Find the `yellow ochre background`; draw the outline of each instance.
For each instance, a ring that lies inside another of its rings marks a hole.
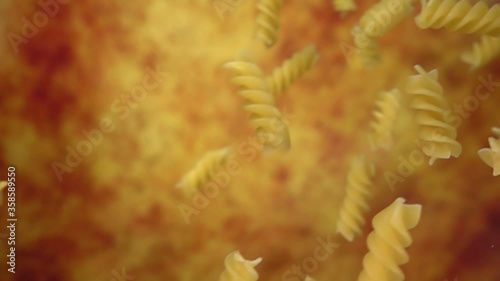
[[[432,281],[500,281],[500,179],[492,176],[492,170],[477,157],[477,150],[487,146],[491,126],[499,126],[500,89],[496,85],[488,98],[462,118],[457,137],[464,149],[459,159],[439,160],[429,167],[426,159],[391,190],[383,173],[398,173],[398,168],[416,148],[416,134],[406,92],[395,135],[395,144],[391,152],[370,152],[367,137],[378,92],[402,86],[416,63],[428,71],[437,68],[449,106],[462,105],[480,84],[480,77],[500,81],[499,60],[474,73],[459,58],[479,37],[442,30],[418,30],[413,19],[420,10],[418,2],[411,16],[384,36],[379,43],[383,62],[371,69],[352,68],[340,46],[353,45],[350,30],[374,1],[358,1],[358,10],[342,19],[328,0],[285,1],[281,12],[278,44],[268,50],[261,48],[252,55],[266,73],[311,43],[321,56],[315,65],[278,98],[278,108],[288,111],[291,150],[260,154],[248,162],[249,154],[233,153],[240,170],[209,204],[186,223],[179,210],[180,204],[194,205],[175,185],[206,152],[228,146],[237,148],[254,134],[231,79],[232,75],[222,64],[235,59],[251,42],[256,28],[256,1],[244,0],[219,18],[212,1],[149,0],[145,1],[67,1],[57,5],[58,11],[21,43],[11,44],[12,34],[22,35],[24,25],[44,9],[35,1],[2,1],[0,5],[1,38],[0,89],[0,180],[6,177],[8,165],[16,166],[16,274],[7,273],[7,240],[0,239],[0,280],[34,281],[155,280],[217,280],[224,267],[224,257],[233,250],[240,250],[245,259],[264,258],[256,268],[262,280],[283,280],[284,273],[313,255],[319,239],[330,239],[340,246],[309,275],[318,280],[355,281],[362,268],[362,259],[367,251],[366,237],[371,230],[371,217],[401,196],[410,204],[423,204],[420,224],[410,232],[414,243],[407,249],[411,260],[402,267],[407,280]],[[352,158],[362,154],[375,162],[377,170],[362,235],[350,244],[334,232],[344,192],[345,178]],[[87,139],[82,131],[98,130],[103,122],[112,127],[81,161],[62,174],[61,182],[53,169],[54,162],[65,166],[68,152]],[[156,68],[158,81],[139,101],[130,97],[132,90],[144,83]],[[5,189],[0,221],[7,219]]]

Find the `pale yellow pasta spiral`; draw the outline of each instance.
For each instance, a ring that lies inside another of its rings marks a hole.
[[[358,281],[399,281],[404,280],[404,274],[399,266],[408,262],[409,257],[405,249],[412,244],[412,239],[408,231],[418,225],[421,213],[421,205],[416,204],[412,205],[404,204],[405,200],[402,198],[397,198],[393,203],[380,212],[373,218],[372,223],[374,229],[369,235],[367,239],[367,243],[369,251],[364,257],[363,262],[363,269],[358,278]]]
[[[476,70],[489,63],[499,56],[500,56],[500,37],[485,36],[481,37],[480,41],[473,44],[472,50],[465,53],[461,56],[461,60],[471,65],[471,70]]]
[[[468,34],[478,34],[496,36],[500,36],[500,5],[496,4],[490,8],[484,1],[479,1],[473,5],[467,0],[432,0],[428,1],[422,0],[422,9],[420,13],[415,19],[417,26],[423,29],[431,28],[436,29],[444,27],[450,30],[462,32]]]
[[[363,156],[353,159],[347,177],[346,192],[340,211],[339,219],[337,222],[337,232],[341,234],[346,240],[351,241],[361,233],[361,228],[365,223],[363,216],[364,211],[368,210],[367,197],[371,195],[371,181],[375,171],[373,164],[367,163]]]
[[[419,127],[419,137],[425,145],[422,150],[424,154],[430,157],[429,164],[432,165],[436,159],[449,159],[450,156],[457,157],[462,153],[462,146],[455,140],[457,133],[455,128],[450,124],[445,121],[445,112],[447,108],[447,103],[443,96],[443,89],[438,80],[438,73],[436,69],[428,73],[420,66],[416,64],[417,75],[410,76],[406,85],[406,92],[414,96],[410,106],[416,110],[415,120]]]
[[[279,110],[275,106],[275,98],[270,92],[267,84],[260,69],[253,63],[241,61],[226,63],[225,66],[233,71],[236,76],[231,80],[239,86],[238,93],[247,101],[243,109],[251,113],[250,122],[257,128],[256,133],[260,141],[265,145],[267,149],[280,147],[286,150],[290,148],[290,142],[288,129]]]
[[[496,176],[500,175],[500,128],[494,127],[491,131],[498,137],[496,138],[492,137],[488,138],[488,143],[489,141],[490,148],[485,148],[478,150],[478,154],[481,160],[482,160],[489,166],[493,169],[493,175]]]
[[[257,23],[258,27],[256,35],[257,39],[261,40],[267,47],[273,46],[276,42],[278,37],[279,21],[279,12],[283,4],[283,0],[260,0],[257,6],[259,13],[257,17]]]
[[[356,4],[354,0],[333,0],[333,6],[336,11],[341,13],[343,17],[347,12],[355,11],[356,9]]]
[[[374,120],[370,124],[373,132],[369,139],[372,149],[382,148],[388,151],[392,146],[393,141],[392,134],[394,129],[400,106],[400,92],[397,88],[381,93],[381,97],[376,102],[378,109],[373,112]]]
[[[384,34],[409,16],[412,11],[412,7],[411,2],[414,0],[381,0],[364,13],[359,20],[359,26],[362,32],[368,37],[372,39],[377,39],[383,36]],[[401,10],[394,13],[393,2],[397,1]]]
[[[225,269],[220,276],[219,281],[254,281],[258,280],[259,275],[254,268],[256,266],[261,262],[262,258],[258,258],[252,261],[243,258],[239,251],[234,251],[227,255],[225,259]]]
[[[284,62],[280,67],[276,68],[270,76],[266,77],[267,82],[271,91],[274,95],[278,95],[285,91],[295,80],[312,67],[319,57],[313,45],[310,45],[305,48],[299,52],[295,53],[292,57]]]
[[[227,160],[229,157],[231,149],[228,147],[217,150],[207,152],[196,164],[194,168],[189,171],[181,180],[176,186],[183,189],[190,194],[194,193],[197,190],[199,190],[210,180],[211,174],[216,173]]]

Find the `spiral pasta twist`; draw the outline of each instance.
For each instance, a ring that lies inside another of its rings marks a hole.
[[[254,281],[258,280],[259,275],[254,268],[256,266],[262,261],[262,258],[258,258],[252,261],[244,259],[238,251],[234,251],[226,256],[225,261],[225,269],[220,276],[219,281]]]
[[[444,27],[451,30],[463,32],[467,34],[480,34],[485,35],[500,36],[500,5],[496,4],[490,8],[485,2],[479,1],[472,6],[468,0],[430,0],[428,1],[422,0],[422,8],[421,12],[415,19],[416,25],[422,29],[432,28],[437,29]]]
[[[500,128],[492,128],[493,133],[498,137],[496,138],[492,137],[488,138],[488,143],[489,141],[490,148],[483,148],[477,151],[479,158],[493,169],[493,176],[497,176],[500,175]]]
[[[355,11],[357,6],[354,0],[333,0],[333,6],[336,11],[340,12],[343,17],[347,12]]]
[[[380,61],[380,56],[378,48],[375,40],[368,38],[362,31],[360,27],[357,25],[352,28],[351,33],[353,37],[355,45],[357,49],[357,55],[364,65],[368,67],[372,66]]]
[[[405,250],[408,246],[412,244],[412,239],[408,231],[418,225],[421,213],[421,205],[416,204],[412,205],[404,204],[405,200],[402,198],[397,198],[393,203],[380,212],[373,218],[372,223],[374,229],[369,235],[367,239],[367,244],[370,251],[363,257],[363,269],[358,278],[358,281],[399,281],[404,280],[404,274],[399,266],[408,262],[409,257]]]
[[[195,167],[186,174],[177,185],[178,188],[183,188],[187,192],[191,194],[200,189],[210,180],[211,174],[217,172],[226,161],[229,157],[230,153],[230,148],[226,147],[218,150],[208,152],[196,163]]]
[[[410,76],[406,85],[406,92],[415,96],[411,103],[411,107],[417,111],[415,118],[416,122],[419,126],[419,138],[424,142],[425,146],[422,150],[429,158],[430,156],[429,165],[432,165],[436,159],[449,159],[450,156],[457,157],[461,154],[462,148],[460,144],[455,139],[457,134],[456,129],[445,121],[445,112],[447,105],[446,101],[443,96],[443,91],[442,86],[437,82],[438,74],[437,70],[433,70],[428,73],[420,66],[416,64],[417,75]]]
[[[341,234],[346,240],[351,241],[358,235],[361,233],[361,228],[365,223],[362,212],[368,210],[367,198],[371,193],[369,189],[371,186],[371,179],[374,175],[375,169],[372,163],[367,163],[363,157],[359,157],[354,159],[353,159],[347,178],[346,194],[344,198],[340,212],[340,216],[337,222],[337,232]]]
[[[278,37],[279,21],[279,17],[278,13],[282,6],[283,2],[282,0],[260,0],[257,6],[259,13],[257,17],[257,23],[258,27],[256,35],[256,38],[260,40],[264,43],[267,48],[272,47],[276,42]]]
[[[500,37],[482,36],[479,42],[474,43],[472,49],[468,52],[464,53],[461,57],[462,61],[471,65],[471,70],[476,70],[492,61],[500,55]]]
[[[275,106],[275,97],[269,92],[267,83],[264,78],[262,73],[258,67],[253,63],[241,61],[225,63],[225,67],[233,70],[236,76],[231,80],[239,86],[238,93],[247,101],[243,109],[251,113],[250,122],[257,128],[256,133],[260,141],[268,148],[276,148],[280,147],[286,149],[290,149],[290,142],[288,129],[279,110]]]
[[[414,0],[398,0],[398,4],[402,7],[402,11],[395,13],[389,12],[390,9],[392,12],[392,1],[386,0],[382,0],[377,3],[364,13],[359,20],[358,24],[362,32],[369,38],[373,39],[377,39],[381,37],[388,31],[398,24],[410,15],[412,11],[412,7],[411,2]],[[384,17],[380,16],[383,14],[387,15]]]
[[[305,48],[299,52],[295,53],[292,57],[284,62],[280,67],[276,68],[270,76],[266,77],[266,79],[272,94],[277,95],[283,92],[299,77],[312,67],[319,57],[315,49],[314,45],[310,45]]]
[[[376,101],[377,108],[379,109],[374,111],[374,120],[369,124],[373,130],[373,134],[369,138],[372,149],[381,148],[388,150],[392,147],[393,140],[392,135],[396,121],[397,116],[399,111],[400,103],[399,99],[400,95],[400,91],[397,89],[393,89],[390,91],[382,93],[380,99]]]

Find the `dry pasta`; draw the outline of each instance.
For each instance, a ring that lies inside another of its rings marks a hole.
[[[216,173],[227,160],[230,154],[230,148],[226,147],[218,150],[208,152],[196,163],[195,167],[186,174],[176,186],[183,189],[190,194],[194,193],[197,190],[199,190],[210,180],[211,174]]]
[[[374,229],[369,235],[367,239],[367,243],[369,251],[363,258],[363,269],[358,278],[358,281],[399,281],[404,280],[404,274],[399,266],[409,261],[409,257],[405,249],[412,244],[412,239],[408,231],[418,225],[421,213],[421,205],[417,204],[410,205],[404,204],[405,200],[402,198],[397,198],[393,203],[380,212],[373,218],[372,223]]]
[[[375,171],[373,164],[367,163],[363,156],[353,159],[347,176],[346,193],[340,211],[339,219],[337,222],[337,232],[341,234],[346,240],[351,241],[361,233],[361,228],[365,223],[363,216],[364,211],[368,210],[367,197],[371,195],[370,189],[371,187],[371,181]]]
[[[244,259],[242,255],[238,251],[234,251],[226,256],[225,261],[225,269],[220,276],[219,281],[254,281],[258,280],[259,275],[254,268],[256,266],[262,261],[262,258],[258,258],[254,260],[248,260]]]
[[[356,9],[356,4],[354,0],[333,0],[333,6],[336,11],[341,13],[343,16],[348,12],[355,11]]]
[[[370,124],[373,132],[369,139],[372,149],[381,148],[388,150],[392,147],[393,140],[392,135],[396,121],[400,105],[400,92],[397,88],[381,93],[381,97],[376,102],[378,109],[374,111],[374,120]]]
[[[439,29],[444,27],[450,30],[463,32],[467,34],[480,34],[485,35],[500,36],[500,5],[496,4],[490,8],[484,1],[479,1],[473,5],[467,0],[430,0],[428,1],[422,0],[422,8],[420,13],[415,19],[416,25],[422,29],[430,28]]]
[[[463,54],[461,57],[462,60],[471,66],[471,70],[476,70],[491,62],[500,55],[500,37],[482,36],[479,42],[474,43],[471,50]]]
[[[277,40],[278,36],[279,22],[279,10],[281,9],[283,2],[282,0],[260,0],[257,6],[259,13],[257,17],[257,23],[258,27],[256,35],[256,38],[260,40],[268,47],[273,46]]]
[[[500,175],[500,128],[495,127],[491,129],[496,136],[497,134],[497,138],[492,137],[488,138],[490,148],[482,148],[477,152],[481,160],[493,169],[493,175],[496,176]]]
[[[397,1],[402,9],[402,11],[395,13],[391,13],[392,8],[393,7],[389,8],[390,4],[392,7],[392,1],[384,0],[378,2],[363,14],[359,20],[359,26],[362,32],[369,38],[373,39],[377,39],[383,36],[384,34],[402,21],[409,16],[412,11],[412,6],[411,4],[412,0],[397,0]],[[383,17],[380,15],[384,13],[389,16]],[[382,19],[388,20],[385,23]]]
[[[360,27],[357,25],[352,28],[351,33],[353,37],[355,45],[357,49],[357,55],[364,65],[368,67],[372,66],[377,63],[380,59],[379,51],[376,42],[372,39],[368,38],[362,31]]]
[[[416,110],[415,120],[419,127],[419,137],[424,143],[422,150],[424,154],[430,157],[429,165],[432,165],[436,159],[449,159],[450,156],[457,157],[462,153],[462,147],[455,139],[457,134],[456,129],[445,121],[445,112],[447,107],[447,103],[443,96],[443,89],[437,80],[439,75],[436,69],[428,73],[420,66],[416,64],[417,75],[410,76],[406,85],[406,92],[414,96],[411,102],[411,107]]]
[[[270,76],[266,77],[267,82],[271,91],[274,95],[278,95],[286,90],[295,80],[312,67],[319,57],[313,45],[309,45],[301,51],[296,53],[289,59],[284,62],[280,67],[276,68]]]
[[[251,113],[250,122],[257,128],[256,133],[260,141],[265,145],[267,149],[280,147],[286,150],[290,148],[290,141],[288,129],[284,122],[281,114],[275,105],[275,98],[270,92],[266,81],[260,69],[253,63],[241,61],[226,63],[225,67],[232,69],[236,76],[232,81],[239,86],[238,93],[247,101],[243,109]]]
[[[494,134],[498,137],[500,137],[500,127],[494,127],[491,129],[493,133]]]

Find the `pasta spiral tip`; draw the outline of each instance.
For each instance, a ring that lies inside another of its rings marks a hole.
[[[262,0],[257,4],[257,8],[259,11],[257,18],[257,23],[258,27],[256,35],[256,38],[262,41],[268,48],[272,46],[276,43],[278,35],[279,24],[279,17],[278,13],[282,6],[283,0]]]
[[[430,157],[429,164],[432,165],[436,159],[448,159],[450,156],[457,157],[462,153],[462,146],[455,139],[457,134],[456,129],[445,121],[445,113],[447,106],[446,100],[444,99],[442,86],[437,81],[438,74],[436,69],[428,73],[418,64],[415,68],[419,74],[409,77],[406,86],[406,92],[414,96],[411,103],[411,107],[416,111],[415,121],[419,126],[419,137],[425,145],[422,150],[426,156]]]
[[[298,78],[302,75],[313,66],[319,57],[315,49],[314,45],[309,45],[301,51],[294,54],[291,58],[287,60],[278,68],[276,68],[270,76],[266,77],[266,80],[269,86],[271,93],[277,95],[283,92]]]
[[[244,259],[242,255],[238,251],[234,251],[226,256],[225,261],[225,269],[220,276],[219,281],[254,281],[258,280],[259,275],[254,268],[256,266],[262,261],[262,258],[258,258],[254,260],[248,260]]]
[[[497,176],[500,175],[500,136],[499,134],[499,138],[490,137],[488,140],[490,147],[491,148],[484,148],[477,151],[478,155],[483,162],[484,162],[493,169],[493,176]],[[498,128],[492,128],[493,132],[496,134],[500,133],[499,131],[498,133]]]
[[[372,163],[367,163],[363,157],[353,159],[347,178],[346,195],[345,195],[340,212],[339,220],[337,222],[337,232],[341,234],[346,240],[351,241],[361,233],[361,228],[365,223],[363,216],[363,212],[369,209],[367,202],[367,197],[371,195],[370,186],[371,188],[371,180],[374,175],[374,167]]]
[[[195,167],[186,174],[177,185],[176,187],[184,189],[187,193],[193,193],[197,190],[199,190],[210,180],[211,174],[217,172],[230,156],[231,150],[229,147],[226,147],[221,149],[213,151],[208,152],[196,163]]]
[[[415,19],[416,25],[422,29],[432,28],[437,29],[444,27],[451,30],[463,32],[467,34],[479,34],[496,36],[500,36],[500,5],[496,4],[490,8],[485,2],[479,1],[472,6],[468,0],[430,0],[428,1],[422,1],[422,9],[420,14]]]
[[[461,56],[461,60],[470,65],[472,70],[476,70],[487,64],[492,61],[500,55],[500,37],[482,36],[480,41],[473,44],[472,49]]]
[[[421,205],[416,204],[412,205],[404,204],[405,200],[402,198],[397,198],[393,203],[380,212],[373,218],[372,223],[374,229],[369,235],[367,239],[367,244],[370,251],[363,257],[363,270],[358,277],[358,281],[374,281],[387,280],[400,281],[404,280],[404,274],[399,266],[408,262],[409,257],[405,249],[412,244],[412,239],[408,231],[418,225],[421,214]]]
[[[397,88],[390,91],[382,93],[380,99],[376,103],[378,110],[374,110],[374,120],[370,124],[373,132],[369,139],[372,149],[381,148],[388,150],[392,147],[393,140],[392,135],[399,110],[400,104],[399,97],[400,99],[400,92]]]

